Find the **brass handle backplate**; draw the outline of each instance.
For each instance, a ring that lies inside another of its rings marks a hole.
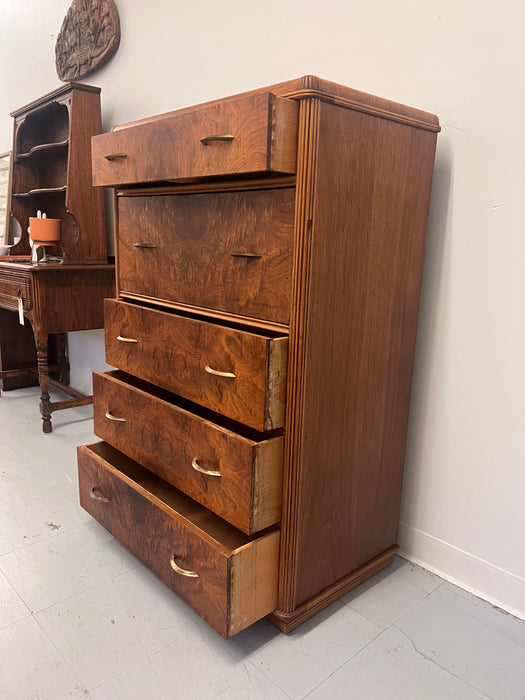
[[[135,242],[133,245],[134,247],[139,248],[156,248],[155,244],[139,242]]]
[[[234,140],[234,136],[230,134],[219,134],[217,135],[212,135],[201,138],[200,140],[203,145],[207,145],[213,142],[231,142]]]
[[[120,335],[118,337],[117,335],[117,340],[122,342],[131,343],[138,343],[138,340],[136,339],[124,337]]]
[[[234,378],[236,377],[235,373],[216,370],[212,368],[208,365],[205,366],[205,371],[210,374],[221,377],[228,378]]]
[[[94,486],[90,489],[89,496],[94,500],[100,502],[108,503],[109,499],[105,497],[97,495],[95,491],[97,490],[95,486]]]
[[[206,475],[216,477],[222,477],[221,472],[207,469],[198,464],[198,462],[196,458],[195,457],[192,461],[192,467],[197,471]]]
[[[105,415],[106,418],[117,422],[126,422],[126,419],[121,417],[117,417],[112,415],[110,410],[108,410]]]
[[[199,578],[199,576],[196,572],[188,570],[183,569],[177,565],[175,555],[172,555],[170,561],[171,566],[174,571],[180,575],[192,578]]]
[[[126,153],[110,153],[112,154],[107,154],[103,157],[109,161],[126,159],[127,155]]]

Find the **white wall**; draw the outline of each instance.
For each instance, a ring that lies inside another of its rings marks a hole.
[[[438,0],[434,2],[362,0],[268,0],[264,2],[197,0],[186,4],[167,0],[117,0],[123,37],[119,52],[108,65],[84,80],[102,87],[104,130],[112,125],[310,73],[439,114],[443,130],[439,136],[414,384],[400,539],[404,554],[525,618],[525,453],[525,402],[524,243],[525,161],[524,8],[518,0]],[[0,0],[0,149],[10,147],[11,121],[7,113],[59,85],[54,66],[54,43],[70,0]],[[102,333],[74,334],[71,343],[74,383],[87,384],[90,370],[102,367]]]

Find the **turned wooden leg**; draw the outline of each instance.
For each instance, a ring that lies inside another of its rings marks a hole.
[[[40,410],[43,422],[42,428],[44,433],[52,433],[51,412],[51,404],[49,392],[48,350],[48,334],[44,330],[40,329],[35,332],[35,336],[37,352],[37,359],[38,377],[41,391],[40,404]]]
[[[67,356],[66,352],[67,346],[67,336],[64,332],[59,334],[57,334],[57,338],[59,355],[59,380],[61,384],[69,385],[70,377],[69,371],[70,367]]]

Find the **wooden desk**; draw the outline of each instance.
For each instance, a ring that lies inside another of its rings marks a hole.
[[[41,390],[40,408],[43,421],[43,432],[52,432],[51,412],[92,403],[92,396],[84,395],[69,386],[69,364],[66,354],[66,332],[103,328],[103,298],[114,296],[114,266],[109,264],[63,265],[43,264],[33,265],[29,261],[12,262],[4,258],[0,264],[0,389],[11,389],[33,383],[31,379],[37,375]],[[56,333],[56,347],[53,353],[53,366],[57,373],[58,381],[50,378],[49,337]],[[52,402],[49,395],[50,383],[74,398]],[[19,314],[23,314],[24,325],[20,324]],[[31,335],[35,343],[31,347]]]

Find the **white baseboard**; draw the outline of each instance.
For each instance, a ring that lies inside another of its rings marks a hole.
[[[525,579],[473,555],[418,529],[405,523],[400,523],[399,532],[400,556],[428,570],[521,619],[525,620]]]

